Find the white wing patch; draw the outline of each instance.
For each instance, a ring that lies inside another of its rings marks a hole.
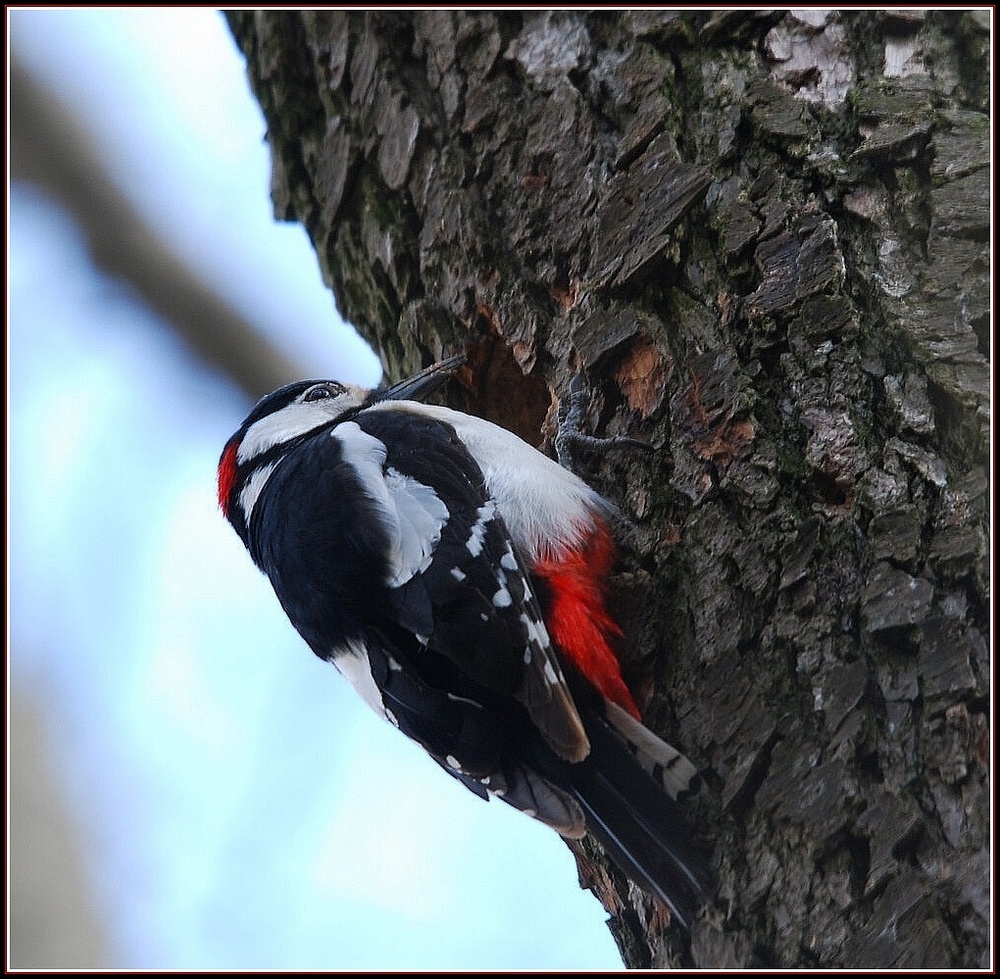
[[[398,556],[393,563],[393,573],[388,582],[391,587],[399,587],[416,574],[425,571],[432,562],[434,550],[440,539],[442,529],[450,516],[447,508],[431,487],[389,468],[386,472],[385,482],[391,499],[395,504],[400,532]]]
[[[389,535],[389,571],[385,584],[392,588],[399,587],[429,567],[443,528],[449,517],[447,508],[432,488],[391,468],[385,469],[386,447],[380,440],[365,432],[354,422],[347,422],[334,429],[331,435],[339,440],[344,460],[351,465],[362,484],[365,494],[380,508],[384,529]]]

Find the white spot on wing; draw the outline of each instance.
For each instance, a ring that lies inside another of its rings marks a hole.
[[[512,598],[510,593],[506,587],[502,587],[492,596],[492,604],[498,608],[504,608],[509,607],[512,603]]]
[[[529,645],[532,643],[543,649],[550,647],[550,640],[547,631],[542,623],[530,617],[527,613],[522,613],[520,617],[527,633]]]
[[[490,500],[477,510],[477,522],[472,526],[466,546],[471,556],[476,558],[482,552],[487,525],[493,518],[495,514],[495,503]]]
[[[481,707],[481,704],[474,700],[450,692],[446,692],[446,697],[450,700],[454,702],[469,704],[475,707]]]

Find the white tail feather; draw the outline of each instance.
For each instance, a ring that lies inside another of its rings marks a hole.
[[[622,708],[610,701],[605,701],[606,719],[626,742],[630,750],[645,770],[656,779],[674,800],[697,791],[699,779],[694,765],[679,751],[659,738]]]

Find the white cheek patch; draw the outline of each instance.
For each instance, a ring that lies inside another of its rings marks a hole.
[[[279,460],[275,460],[255,470],[240,493],[239,500],[239,505],[242,511],[246,526],[250,527],[252,513],[257,501],[267,482],[278,465]]]
[[[301,403],[295,402],[263,418],[251,425],[240,444],[236,460],[241,464],[262,454],[274,446],[306,434],[335,420],[357,400],[350,395],[343,395],[337,398]]]

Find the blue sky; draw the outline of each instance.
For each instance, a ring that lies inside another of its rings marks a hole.
[[[222,445],[249,407],[240,391],[199,363],[127,289],[94,271],[79,233],[61,211],[30,187],[11,190],[9,228],[9,685],[43,707],[63,793],[80,827],[85,869],[118,967],[174,969],[605,969],[622,967],[597,900],[577,887],[574,859],[556,835],[498,803],[486,805],[448,778],[414,746],[370,714],[334,670],[308,653],[215,506],[214,470]],[[310,374],[374,384],[379,366],[351,329],[340,324],[303,229],[271,219],[263,119],[249,92],[241,59],[219,14],[205,10],[17,10],[9,12],[10,43],[23,61],[69,99],[106,151],[110,170],[152,223]]]

